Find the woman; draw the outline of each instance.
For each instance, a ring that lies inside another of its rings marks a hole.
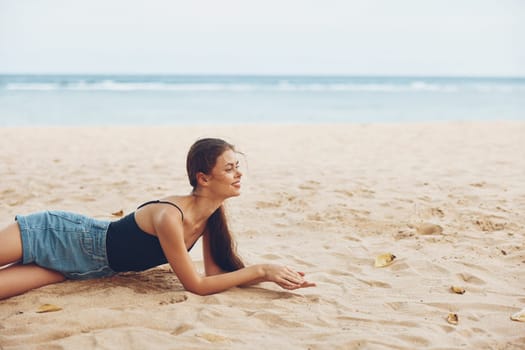
[[[224,215],[223,202],[228,198],[240,195],[241,176],[234,146],[220,139],[207,138],[199,140],[192,145],[187,156],[187,172],[193,191],[189,196],[169,196],[161,200],[148,202],[138,207],[136,211],[117,221],[103,221],[68,212],[50,211],[23,216],[16,216],[16,221],[0,231],[0,268],[0,299],[20,294],[32,289],[70,279],[84,279],[106,277],[125,271],[142,271],[165,263],[169,264],[187,291],[202,295],[206,295],[223,291],[232,287],[271,281],[286,289],[292,290],[316,285],[303,279],[305,274],[280,265],[262,264],[246,267],[238,256]],[[188,252],[201,236],[202,240],[205,276],[200,275],[195,269]]]

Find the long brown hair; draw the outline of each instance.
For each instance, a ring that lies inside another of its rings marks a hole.
[[[244,264],[236,252],[235,243],[229,229],[223,204],[207,219],[207,228],[208,230],[211,254],[215,262],[222,270],[230,272],[244,267]],[[195,192],[197,185],[197,173],[201,172],[205,174],[210,174],[216,163],[218,157],[227,150],[235,150],[234,146],[221,139],[215,138],[205,138],[197,141],[192,145],[188,153],[186,163],[187,172],[190,184]]]

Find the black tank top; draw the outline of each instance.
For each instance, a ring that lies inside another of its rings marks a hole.
[[[119,220],[111,222],[108,228],[106,240],[106,246],[109,265],[111,269],[117,272],[132,271],[143,271],[153,267],[168,263],[158,238],[141,230],[136,221],[133,212]],[[138,209],[146,205],[154,203],[160,203],[174,205],[180,212],[184,220],[184,215],[182,211],[175,203],[157,200],[144,203],[137,208]],[[192,245],[188,251],[194,246]]]

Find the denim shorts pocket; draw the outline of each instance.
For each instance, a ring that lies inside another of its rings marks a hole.
[[[48,211],[50,218],[49,224],[54,228],[66,232],[88,232],[85,224],[86,217],[72,213],[61,211]]]

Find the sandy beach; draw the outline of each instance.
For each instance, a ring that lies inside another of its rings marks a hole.
[[[190,145],[199,137],[224,137],[244,153],[243,195],[226,202],[239,251],[247,263],[280,263],[302,270],[318,287],[289,292],[269,283],[202,297],[185,291],[167,264],[142,273],[126,273],[107,279],[66,282],[42,288],[0,302],[0,349],[466,349],[525,349],[525,323],[510,320],[511,315],[525,308],[525,123],[504,121],[388,124],[279,125],[52,128],[0,128],[0,225],[5,226],[17,215],[47,209],[69,210],[108,220],[118,219],[112,212],[130,213],[140,203],[170,194],[185,194],[191,191],[185,175],[185,156]],[[375,267],[375,256],[389,252],[397,258],[387,267]],[[197,244],[191,253],[198,268],[202,270],[201,246]],[[36,313],[42,304],[54,304],[62,309],[56,312]],[[457,325],[447,322],[448,314],[457,314]],[[464,294],[451,292],[451,285],[464,288]]]

